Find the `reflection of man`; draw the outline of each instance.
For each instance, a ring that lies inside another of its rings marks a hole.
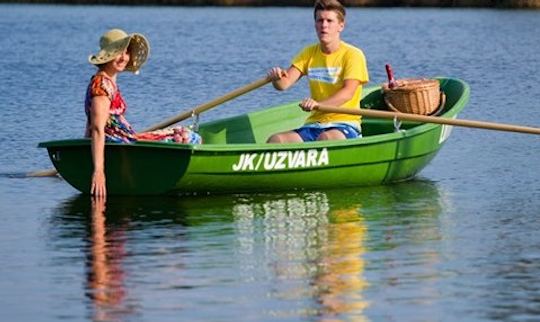
[[[120,307],[124,300],[126,291],[125,293],[123,282],[124,275],[121,264],[121,261],[124,256],[123,245],[118,242],[123,240],[117,237],[117,231],[107,235],[105,216],[106,202],[105,197],[99,196],[94,196],[91,201],[92,205],[91,212],[92,217],[91,236],[91,252],[88,277],[88,289],[89,295],[94,302],[95,315],[95,319],[99,321],[105,321],[116,320],[115,315],[119,314],[122,308]]]
[[[322,307],[323,317],[330,318],[338,314],[345,313],[356,317],[358,321],[364,321],[363,310],[369,305],[362,296],[362,291],[368,286],[363,276],[365,262],[362,257],[365,252],[364,242],[366,231],[365,223],[356,209],[331,211],[329,215],[330,222],[328,228],[328,247],[323,249],[320,263],[321,271],[315,281],[319,294],[318,299]]]
[[[340,204],[334,205],[343,209],[332,210],[327,195],[321,192],[310,192],[294,197],[285,197],[257,203],[252,201],[235,204],[233,213],[237,216],[235,220],[238,226],[240,253],[250,255],[241,257],[241,267],[250,269],[246,274],[253,274],[250,270],[260,266],[259,256],[254,256],[260,239],[258,233],[259,225],[258,218],[263,217],[264,253],[276,275],[276,284],[271,287],[276,298],[288,298],[303,300],[307,293],[318,303],[317,312],[320,317],[319,321],[335,321],[339,315],[355,318],[346,320],[362,321],[366,320],[363,313],[368,304],[362,294],[367,285],[363,275],[364,271],[364,262],[366,227],[364,219],[358,212],[359,205],[344,207]],[[308,281],[312,289],[293,291],[299,282]],[[250,278],[255,279],[259,276],[249,275]]]

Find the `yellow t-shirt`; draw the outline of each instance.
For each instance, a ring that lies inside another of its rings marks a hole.
[[[362,93],[362,84],[367,83],[369,78],[365,56],[361,50],[347,43],[342,41],[338,50],[331,54],[324,54],[321,50],[320,44],[316,44],[305,47],[292,61],[292,65],[298,69],[302,74],[308,76],[311,96],[314,100],[319,101],[323,100],[333,95],[342,88],[346,79],[354,79],[359,80],[361,84],[355,92],[353,98],[342,105],[344,107],[358,109],[360,105],[360,101]],[[339,122],[360,122],[359,116],[345,114],[327,113],[317,111],[313,111],[306,121],[306,123],[320,122],[322,123]]]

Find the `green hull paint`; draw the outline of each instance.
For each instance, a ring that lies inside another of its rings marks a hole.
[[[205,145],[184,145],[154,142],[141,142],[134,144],[106,144],[106,173],[108,194],[222,193],[252,192],[377,185],[406,180],[412,178],[432,160],[448,136],[451,128],[445,125],[402,123],[400,131],[395,132],[392,120],[363,119],[364,138],[340,141],[313,142],[297,144],[264,144],[270,134],[302,125],[306,114],[298,108],[296,102],[230,118],[201,124],[199,132],[203,137]],[[43,142],[38,145],[48,149],[49,155],[58,172],[66,181],[81,192],[89,193],[92,170],[90,143],[88,139]],[[458,79],[440,78],[441,86],[447,96],[443,117],[456,117],[468,101],[469,86]],[[379,87],[366,88],[362,104],[363,108],[377,108],[383,105]]]

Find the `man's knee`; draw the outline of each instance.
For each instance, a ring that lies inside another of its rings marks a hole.
[[[323,140],[342,140],[346,139],[345,135],[340,131],[338,130],[332,129],[334,130],[330,130],[322,132],[317,139],[318,141]]]
[[[275,134],[270,137],[267,141],[267,143],[288,143],[303,142],[302,138],[296,133],[296,132],[292,131],[291,132],[287,132]]]
[[[274,134],[267,139],[267,143],[282,143],[282,138],[281,134]]]

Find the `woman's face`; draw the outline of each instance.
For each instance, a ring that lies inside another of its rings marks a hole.
[[[112,61],[111,60],[111,65],[117,72],[121,72],[124,71],[128,64],[130,60],[130,57],[129,48],[127,48]]]

